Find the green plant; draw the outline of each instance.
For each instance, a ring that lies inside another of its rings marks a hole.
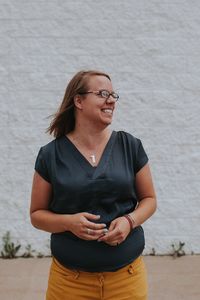
[[[19,250],[21,246],[20,244],[16,245],[11,241],[10,233],[8,230],[5,235],[4,235],[2,239],[3,239],[3,251],[1,251],[1,256],[4,258],[15,258],[17,253]]]
[[[173,249],[172,256],[175,258],[180,257],[184,255],[185,255],[185,250],[184,252],[183,248],[185,244],[184,242],[179,241],[179,245],[178,246],[173,244],[171,245]]]
[[[156,254],[155,248],[152,248],[152,252],[149,253],[150,256],[155,256]]]
[[[27,258],[34,257],[34,255],[33,255],[35,252],[36,251],[32,249],[30,244],[28,244],[25,249],[26,249],[26,250],[22,256],[22,257]]]
[[[37,258],[42,258],[46,256],[40,252],[37,253]]]

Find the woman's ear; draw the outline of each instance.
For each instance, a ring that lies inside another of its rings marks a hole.
[[[81,96],[80,95],[76,95],[74,98],[74,103],[75,107],[81,110],[82,108],[82,100],[83,100]]]

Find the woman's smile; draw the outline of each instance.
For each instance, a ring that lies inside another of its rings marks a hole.
[[[109,108],[105,108],[107,109],[101,109],[101,111],[107,114],[112,115],[113,113],[113,109]]]

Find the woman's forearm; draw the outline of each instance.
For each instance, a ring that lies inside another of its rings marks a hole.
[[[137,207],[133,212],[129,214],[132,218],[135,223],[135,227],[140,225],[146,221],[147,219],[151,217],[156,210],[157,205],[156,200],[156,198],[150,197],[146,198],[145,198],[140,201]]]
[[[67,231],[69,230],[70,220],[70,215],[62,214],[57,214],[47,210],[38,210],[33,212],[32,212],[30,216],[32,225],[38,229],[46,231],[52,233],[57,233]]]

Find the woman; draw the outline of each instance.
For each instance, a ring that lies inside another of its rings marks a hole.
[[[47,300],[112,299],[142,300],[147,299],[147,285],[146,270],[141,255],[144,248],[144,233],[140,225],[150,217],[156,209],[156,200],[147,157],[140,140],[125,132],[110,131],[108,127],[111,123],[116,103],[119,97],[113,90],[111,79],[107,74],[96,71],[80,71],[72,78],[67,87],[63,101],[48,130],[56,138],[40,149],[36,161],[33,181],[30,213],[32,225],[37,228],[51,233],[51,241],[52,261],[46,298]]]

